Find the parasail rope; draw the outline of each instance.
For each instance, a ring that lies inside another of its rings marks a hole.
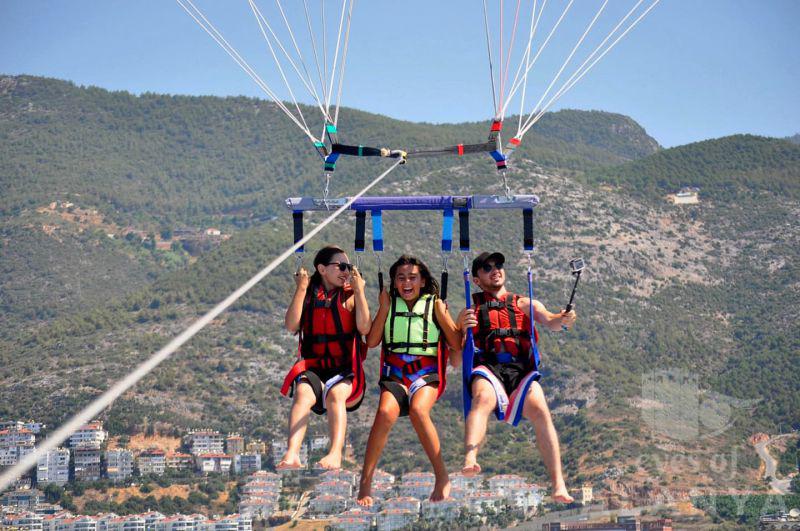
[[[307,25],[312,45],[312,48],[321,87],[323,91],[323,97],[324,95],[325,82],[323,80],[323,76],[318,53],[315,36],[314,34],[307,0],[303,0]]]
[[[596,58],[574,79],[568,80],[554,96],[548,101],[534,118],[524,128],[521,134],[524,135],[550,108],[560,97],[574,86],[593,67],[653,9],[658,4],[660,0],[653,0],[653,3],[640,15]]]
[[[347,21],[342,59],[339,75],[339,83],[333,122],[334,125],[338,125],[338,119],[344,80],[347,55],[349,47],[350,32],[351,26],[353,8],[356,0],[350,0],[348,13],[347,16]]]
[[[493,111],[496,116],[500,116],[497,97],[496,93],[492,54],[491,43],[491,38],[489,29],[487,7],[486,0],[483,0],[483,4],[484,22],[486,38],[488,58],[489,62],[489,69],[492,93]]]
[[[604,10],[607,5],[609,0],[604,0],[597,12],[582,34],[553,78],[550,82],[546,89],[539,99],[526,120],[526,124],[534,115],[539,109],[541,104],[550,92],[554,85],[557,81],[588,34]],[[518,137],[522,128],[519,128],[517,133]]]
[[[293,122],[307,135],[312,142],[318,141],[311,133],[307,126],[302,123],[298,119],[263,80],[241,56],[232,45],[227,42],[222,35],[194,4],[189,0],[175,0],[180,6],[236,63],[267,95],[286,115]],[[190,5],[194,12],[188,8],[186,4]]]
[[[342,10],[339,25],[335,51],[334,53],[333,64],[331,70],[330,84],[328,90],[325,105],[326,112],[329,113],[335,78],[342,37],[342,34],[347,4],[347,0],[342,0]]]
[[[248,0],[259,27],[269,49],[274,61],[297,111],[304,124],[307,125],[292,88],[287,78],[278,58],[272,43],[263,27],[266,25],[276,42],[294,68],[298,75],[303,80],[293,62],[273,31],[271,27],[255,4],[253,0]],[[309,94],[314,95],[309,87]]]
[[[303,237],[207,313],[193,323],[185,330],[130,373],[89,404],[55,431],[32,452],[24,456],[17,463],[0,474],[0,492],[8,487],[28,470],[35,466],[41,456],[65,442],[79,428],[89,422],[164,361],[178,349],[292,255],[295,251],[315,236],[324,228],[345,211],[358,199],[378,183],[405,160],[399,158],[396,162]]]
[[[516,85],[511,88],[507,97],[505,105],[506,108],[509,103],[523,82],[523,79],[527,79],[527,76],[541,54],[547,46],[553,35],[565,17],[575,0],[570,0],[567,4],[560,16],[544,41],[537,51],[533,59],[525,70],[521,80],[518,81]],[[501,115],[505,115],[505,107],[501,110]]]

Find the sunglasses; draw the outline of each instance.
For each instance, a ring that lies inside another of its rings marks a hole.
[[[338,266],[339,271],[341,272],[348,271],[352,271],[353,267],[353,265],[349,263],[343,262],[330,262],[325,265],[327,266],[334,265]]]
[[[490,273],[493,269],[502,270],[504,266],[502,262],[494,264],[492,263],[486,263],[482,264],[481,268],[483,272],[488,273]]]

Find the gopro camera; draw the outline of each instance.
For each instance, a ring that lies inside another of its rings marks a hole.
[[[584,268],[584,262],[582,258],[576,258],[569,261],[569,264],[571,268],[571,273],[574,275],[580,273]]]

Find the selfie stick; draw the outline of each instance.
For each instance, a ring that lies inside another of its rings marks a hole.
[[[570,260],[571,274],[575,276],[575,280],[569,300],[569,301],[565,308],[565,312],[570,312],[573,307],[573,302],[577,288],[581,275],[584,265],[582,257],[576,259]],[[562,325],[562,330],[567,330],[567,327]]]

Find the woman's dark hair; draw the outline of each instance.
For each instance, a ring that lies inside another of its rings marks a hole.
[[[313,263],[314,271],[310,279],[310,285],[322,285],[322,278],[317,269],[317,265],[326,265],[331,262],[332,259],[336,254],[345,253],[345,251],[337,246],[329,245],[319,250],[315,256]]]
[[[410,255],[402,254],[390,268],[389,272],[390,276],[391,295],[396,296],[397,294],[395,287],[395,277],[398,267],[405,265],[413,265],[418,266],[420,274],[425,281],[425,285],[421,287],[420,294],[431,294],[439,297],[439,284],[433,277],[427,265],[416,257]]]

